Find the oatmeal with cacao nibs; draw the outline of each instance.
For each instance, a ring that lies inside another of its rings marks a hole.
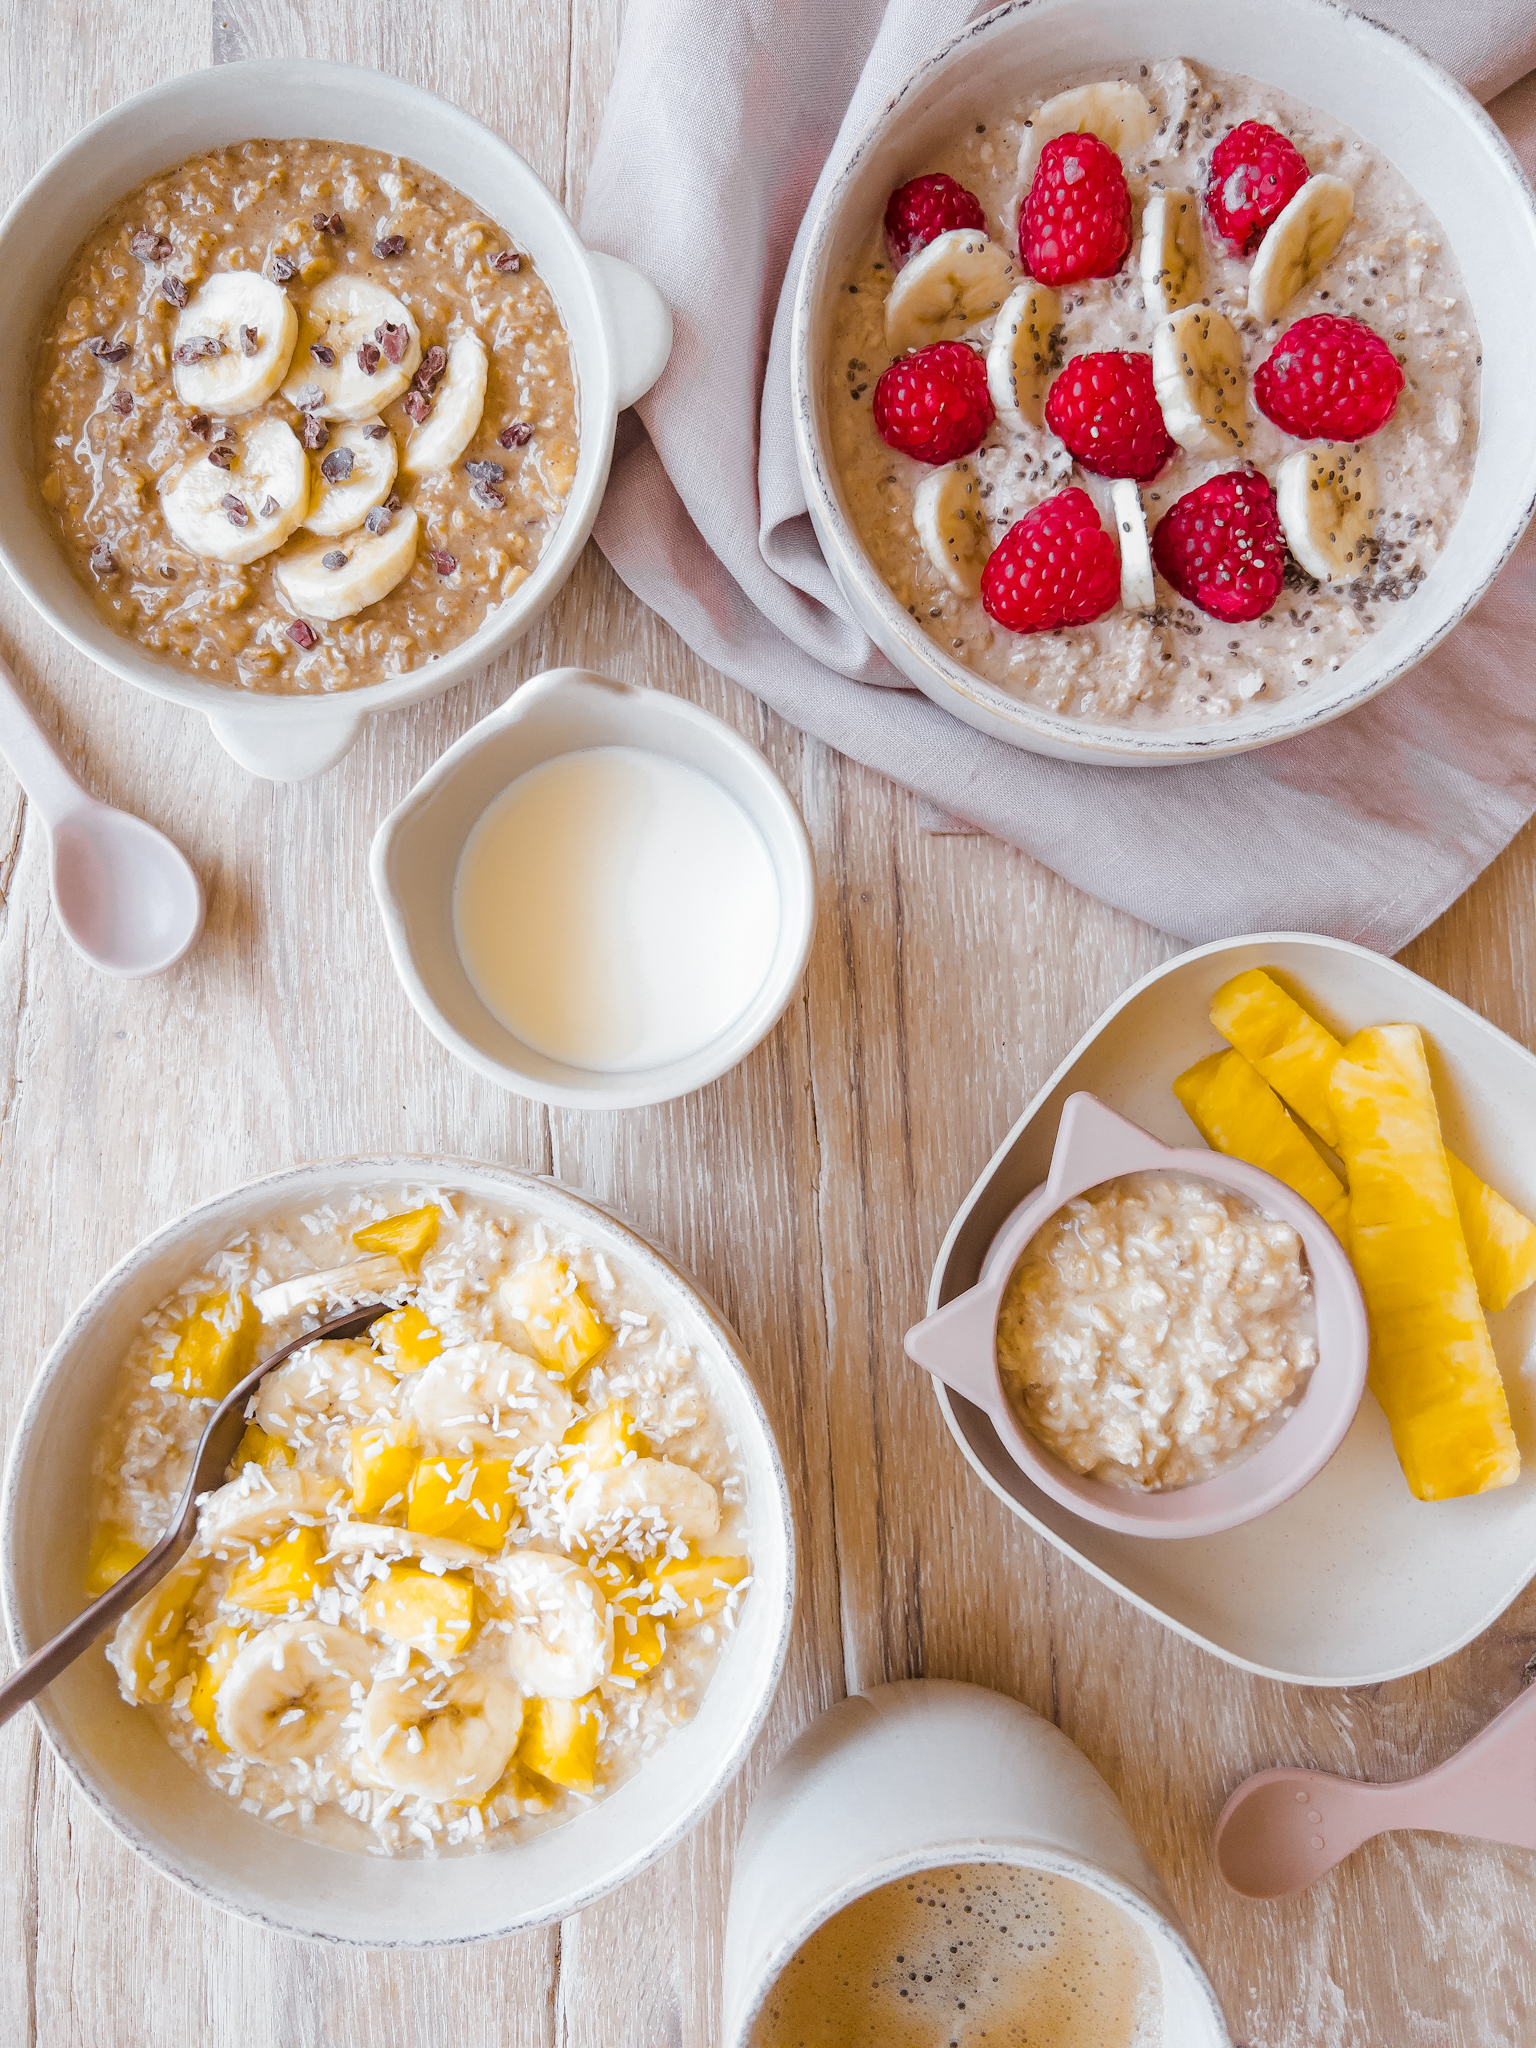
[[[463,642],[528,578],[558,525],[578,462],[578,403],[569,343],[548,288],[511,235],[440,178],[402,158],[324,141],[253,140],[199,155],[148,180],[115,206],[72,259],[37,351],[33,376],[34,451],[39,487],[76,574],[115,628],[200,676],[252,690],[319,694],[414,670]]]
[[[1091,723],[1164,726],[1222,720],[1326,682],[1430,573],[1465,500],[1476,455],[1480,345],[1461,277],[1441,230],[1400,172],[1346,129],[1267,85],[1170,59],[1004,109],[990,106],[896,191],[838,295],[827,375],[828,436],[845,506],[875,570],[942,653],[1017,697]]]

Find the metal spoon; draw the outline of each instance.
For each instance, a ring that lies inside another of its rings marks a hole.
[[[1427,1774],[1390,1784],[1371,1784],[1296,1768],[1269,1769],[1246,1780],[1230,1797],[1218,1821],[1214,1841],[1217,1865],[1229,1887],[1250,1898],[1282,1898],[1306,1888],[1375,1834],[1405,1827],[1462,1834],[1536,1850],[1536,1685],[1531,1685],[1451,1758]]]
[[[221,1485],[245,1426],[245,1408],[259,1382],[293,1353],[324,1339],[361,1336],[388,1310],[387,1304],[377,1301],[368,1306],[356,1307],[287,1343],[252,1369],[215,1410],[200,1440],[193,1469],[177,1511],[167,1531],[146,1556],[45,1645],[32,1654],[0,1688],[0,1725],[55,1679],[171,1569],[190,1546],[196,1531],[198,1496]]]
[[[201,931],[205,909],[202,884],[183,854],[163,833],[139,818],[98,801],[82,787],[39,724],[9,667],[0,659],[0,747],[49,834],[51,846],[51,892],[56,913],[67,938],[94,968],[117,978],[136,978],[164,971],[185,955]]]

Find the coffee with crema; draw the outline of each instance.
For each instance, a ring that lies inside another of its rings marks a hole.
[[[1072,1879],[1001,1864],[975,1864],[929,1870],[881,1887],[845,1908],[804,1943],[772,1989],[754,2031],[752,2048],[1011,2048],[1158,2048],[1163,2040],[1159,1967],[1143,1932],[1111,1903]]]

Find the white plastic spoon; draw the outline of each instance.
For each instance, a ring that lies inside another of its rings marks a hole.
[[[66,936],[92,966],[113,977],[134,978],[160,973],[180,960],[196,940],[204,919],[204,893],[199,879],[181,851],[163,834],[143,820],[96,800],[80,785],[39,724],[8,666],[0,659],[0,746],[50,836],[51,888],[55,910]]]

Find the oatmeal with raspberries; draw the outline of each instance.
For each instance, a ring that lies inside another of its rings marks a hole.
[[[90,1590],[102,1592],[147,1552],[170,1521],[210,1413],[263,1356],[359,1303],[385,1306],[365,1337],[315,1340],[258,1383],[226,1482],[201,1498],[196,1539],[182,1561],[122,1619],[107,1650],[125,1699],[152,1715],[170,1746],[214,1787],[273,1825],[342,1847],[408,1855],[515,1842],[577,1814],[624,1782],[697,1708],[750,1596],[744,1473],[698,1361],[633,1275],[534,1208],[499,1210],[433,1186],[361,1194],[240,1235],[158,1306],[127,1356],[97,1451]]]
[[[1348,130],[1267,85],[1170,59],[1005,110],[983,106],[950,148],[895,191],[837,299],[826,385],[830,443],[846,508],[876,571],[941,652],[1014,696],[1101,725],[1199,725],[1324,684],[1431,571],[1467,496],[1477,446],[1480,344],[1465,290],[1440,228],[1400,172]]]
[[[530,575],[558,525],[578,462],[577,398],[569,343],[550,292],[516,241],[443,180],[404,159],[332,142],[253,140],[204,153],[149,179],[114,207],[71,260],[32,370],[34,453],[38,485],[72,567],[112,626],[198,676],[253,690],[320,694],[417,669],[468,639]]]
[[[1314,1303],[1302,1241],[1294,1229],[1235,1192],[1191,1176],[1146,1170],[1104,1184],[1067,1202],[1026,1247],[1002,1297],[996,1351],[1005,1390],[1023,1427],[1075,1471],[1120,1486],[1159,1490],[1198,1482],[1254,1453],[1291,1413],[1317,1358]]]

